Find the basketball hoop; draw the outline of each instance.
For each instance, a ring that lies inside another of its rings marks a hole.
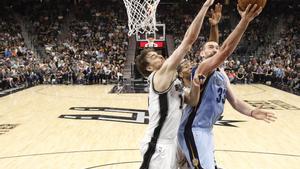
[[[127,10],[128,20],[128,24],[129,30],[128,35],[130,36],[136,33],[143,33],[147,32],[154,33],[156,29],[156,17],[155,17],[157,6],[160,0],[123,0]]]

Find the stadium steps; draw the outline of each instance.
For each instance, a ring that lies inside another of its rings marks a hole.
[[[136,43],[135,36],[131,36],[129,39],[129,44],[128,49],[126,53],[126,59],[124,71],[123,76],[125,80],[126,80],[129,84],[132,76],[132,66],[134,62],[135,56],[136,47]]]
[[[68,35],[70,31],[70,24],[71,26],[72,19],[76,18],[73,12],[72,12],[68,13],[68,14],[64,16],[64,21],[62,25],[61,26],[61,33],[58,35],[58,39],[62,42],[69,37],[68,36]]]
[[[28,30],[26,26],[27,24],[24,18],[20,15],[16,13],[15,12],[14,16],[16,20],[20,25],[21,29],[21,34],[24,39],[25,46],[29,49],[31,49],[34,53],[35,55],[36,53],[36,51],[34,46],[32,42],[32,40],[29,35]]]

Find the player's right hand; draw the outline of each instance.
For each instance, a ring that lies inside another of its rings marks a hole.
[[[249,4],[246,9],[245,11],[241,11],[238,6],[237,8],[240,14],[242,19],[244,19],[248,22],[250,22],[257,16],[262,12],[262,7],[258,7],[257,4],[251,5],[253,4]]]
[[[220,21],[222,16],[222,5],[219,3],[215,5],[215,9],[211,9],[211,15],[209,19],[210,24],[213,26],[217,25]]]

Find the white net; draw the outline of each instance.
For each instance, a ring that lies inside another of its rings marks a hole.
[[[125,4],[127,10],[128,20],[129,31],[128,34],[130,36],[136,33],[155,32],[156,28],[156,16],[155,18],[156,10],[160,0],[123,0]]]

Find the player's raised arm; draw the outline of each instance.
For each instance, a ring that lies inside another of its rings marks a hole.
[[[201,74],[206,75],[212,70],[216,68],[223,63],[224,60],[229,56],[230,56],[235,49],[241,38],[247,28],[249,24],[255,17],[259,15],[262,10],[261,6],[258,8],[256,4],[254,5],[249,4],[244,12],[239,11],[241,16],[241,20],[233,31],[227,38],[224,42],[219,51],[212,57],[207,59],[201,63],[198,70],[197,69],[197,74]]]
[[[176,69],[179,64],[186,54],[191,48],[193,43],[197,40],[199,33],[201,29],[204,18],[210,6],[213,4],[214,0],[206,0],[206,1],[197,15],[189,27],[185,34],[184,38],[182,42],[179,46],[173,53],[166,61],[167,62],[166,66],[168,70],[166,71],[170,70],[176,72]]]
[[[219,43],[219,30],[218,25],[221,19],[222,15],[222,5],[219,3],[215,5],[215,8],[210,10],[210,16],[209,20],[210,26],[210,33],[208,42],[209,41],[213,41],[217,43]]]

